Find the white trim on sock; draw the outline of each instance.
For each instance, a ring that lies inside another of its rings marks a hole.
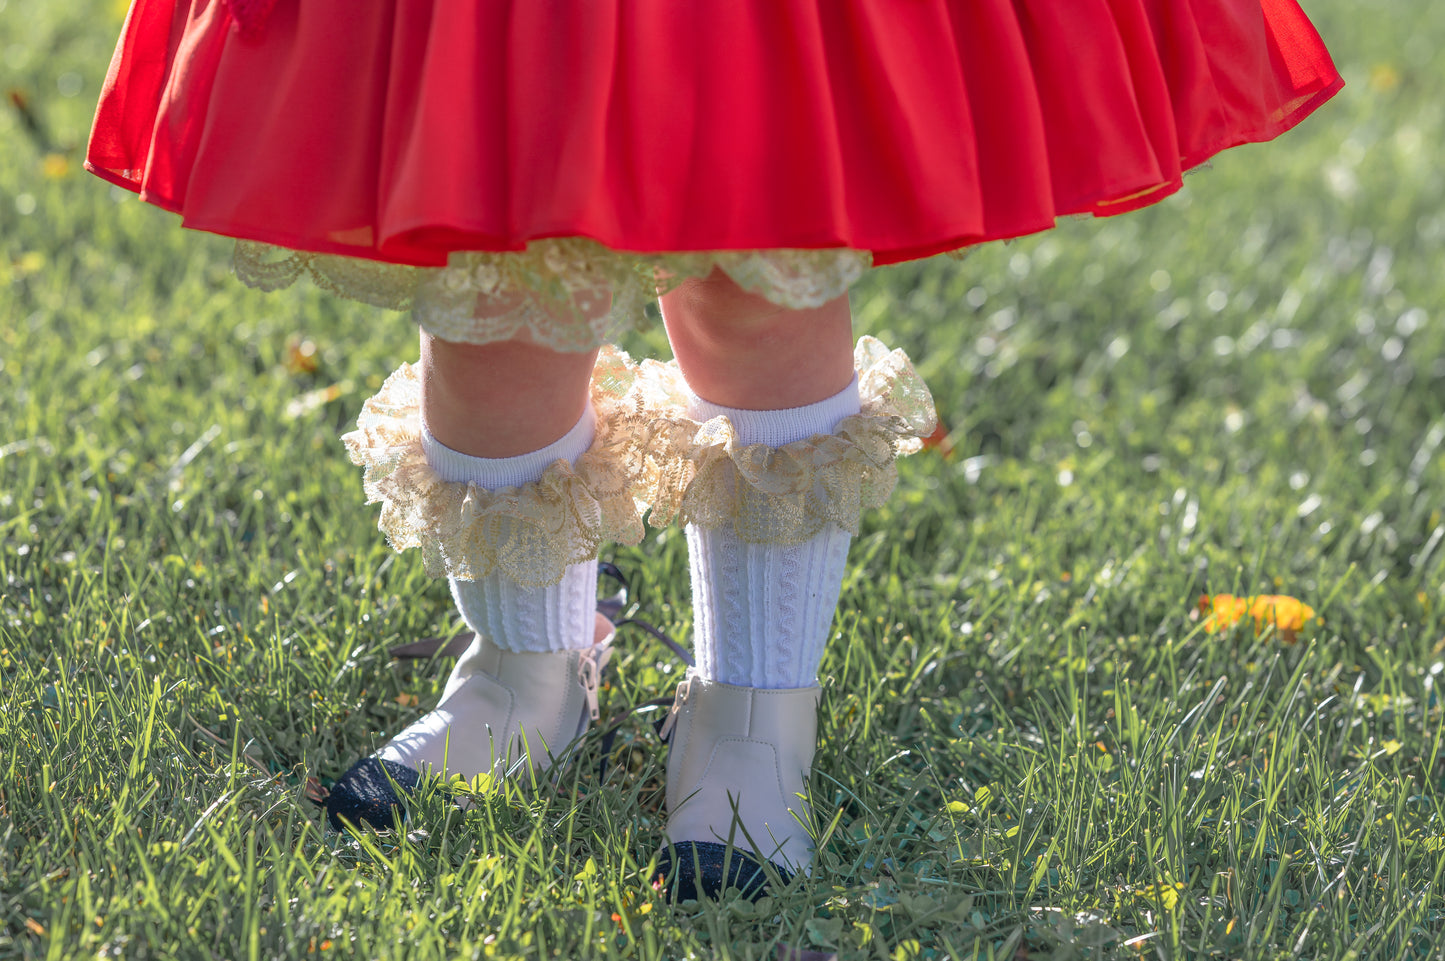
[[[468,455],[447,447],[435,438],[426,426],[422,426],[422,445],[428,463],[444,481],[470,483],[489,490],[521,486],[538,480],[549,466],[558,459],[573,463],[591,446],[595,433],[596,415],[590,400],[580,419],[569,431],[556,441],[536,451],[512,457],[500,458],[485,458]]]
[[[850,384],[838,393],[815,403],[799,407],[774,410],[756,410],[729,408],[707,401],[689,390],[688,415],[697,421],[706,421],[719,416],[726,416],[732,424],[739,443],[744,445],[763,444],[776,448],[820,434],[830,434],[841,420],[860,412],[861,407],[858,378],[855,374]]]
[[[491,574],[471,582],[450,578],[451,591],[458,610],[469,627],[503,649],[516,652],[547,652],[591,647],[594,640],[594,611],[596,604],[596,561],[587,561],[567,566],[560,583],[536,589],[523,589],[503,573]],[[581,418],[562,438],[537,451],[509,458],[481,458],[460,453],[443,445],[423,427],[422,443],[429,464],[445,481],[471,483],[489,490],[520,486],[537,481],[551,464],[560,459],[573,464],[592,445],[597,418],[590,401]]]

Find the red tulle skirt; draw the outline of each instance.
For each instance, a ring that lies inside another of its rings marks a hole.
[[[1179,187],[1182,173],[1232,145],[1274,138],[1311,112],[1343,85],[1317,33],[1293,0],[321,0],[281,0],[245,33],[222,0],[137,0],[128,17],[99,104],[86,162],[90,170],[180,214],[187,226],[298,250],[420,266],[443,266],[456,251],[520,251],[545,238],[586,238],[612,250],[633,252],[851,248],[883,264],[1042,230],[1065,214],[1114,214],[1151,204]]]

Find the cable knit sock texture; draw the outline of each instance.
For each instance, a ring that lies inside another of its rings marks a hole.
[[[474,631],[491,639],[498,647],[514,652],[546,652],[590,647],[593,642],[594,610],[596,602],[596,564],[589,561],[568,566],[559,584],[525,590],[500,573],[473,580],[449,579],[452,595],[465,623]],[[560,459],[572,464],[590,447],[595,431],[595,415],[590,405],[578,422],[565,436],[538,451],[514,457],[493,459],[469,456],[445,447],[424,428],[422,442],[428,462],[443,480],[470,483],[491,490],[520,486],[538,480],[549,465]]]
[[[686,531],[689,546],[694,613],[694,653],[697,671],[705,678],[739,686],[771,689],[809,687],[814,683],[837,604],[851,539],[849,533],[830,526],[804,545],[788,546],[744,543],[731,528],[704,528],[689,524]],[[817,403],[798,408],[764,411],[725,408],[694,396],[689,401],[689,416],[700,421],[726,415],[742,445],[763,443],[776,448],[814,435],[831,433],[838,422],[860,411],[857,378],[842,392]]]

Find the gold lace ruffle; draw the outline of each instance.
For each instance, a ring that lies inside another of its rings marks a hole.
[[[471,484],[443,481],[427,463],[421,441],[420,381],[415,367],[404,363],[364,405],[355,430],[342,437],[353,462],[363,467],[367,502],[383,504],[378,526],[394,549],[420,548],[428,575],[473,580],[499,571],[524,588],[557,583],[568,565],[594,559],[604,541],[634,545],[642,539],[641,509],[650,505],[649,523],[659,528],[675,521],[710,527],[731,526],[744,541],[795,545],[810,539],[829,523],[857,535],[862,511],[882,505],[897,482],[896,457],[918,450],[936,424],[931,396],[904,353],[865,335],[854,348],[862,411],[841,421],[831,435],[819,435],[778,448],[739,445],[726,416],[700,423],[687,416],[688,393],[676,362],[635,364],[621,349],[603,347],[594,369],[591,395],[598,423],[592,445],[574,466],[558,459],[532,484],[492,491]]]
[[[412,310],[419,325],[443,340],[478,343],[512,339],[526,330],[534,341],[557,350],[588,350],[613,341],[643,321],[645,305],[689,277],[705,277],[718,267],[743,287],[789,309],[813,308],[841,295],[866,272],[872,261],[868,252],[853,250],[766,250],[647,254],[616,251],[580,237],[534,241],[524,252],[457,252],[443,268],[412,267],[337,255],[310,254],[245,240],[237,242],[233,259],[237,275],[246,285],[268,291],[286,287],[305,275],[333,294],[391,309]]]
[[[644,533],[628,467],[634,442],[628,433],[630,419],[619,415],[631,380],[626,354],[606,348],[591,389],[598,424],[592,445],[573,466],[560,459],[548,467],[536,483],[491,491],[472,484],[443,481],[427,463],[422,447],[420,381],[415,367],[404,363],[364,405],[356,430],[342,437],[353,462],[364,468],[364,486],[369,503],[383,504],[378,526],[394,549],[420,548],[428,575],[469,580],[499,572],[525,588],[557,584],[567,566],[596,558],[602,542],[637,544]]]
[[[629,391],[631,406],[648,412],[648,420],[634,431],[637,459],[629,468],[637,478],[637,498],[651,505],[650,524],[661,527],[673,521],[711,527],[731,526],[745,543],[802,544],[830,523],[856,536],[863,511],[881,506],[897,483],[896,457],[917,451],[937,424],[931,395],[902,350],[889,350],[875,338],[864,336],[854,348],[862,411],[841,421],[831,435],[817,435],[776,449],[762,444],[739,446],[729,419],[721,416],[702,423],[687,417],[688,392],[675,363],[642,362]]]

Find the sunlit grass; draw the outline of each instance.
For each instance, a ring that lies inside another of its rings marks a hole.
[[[447,666],[391,662],[387,646],[456,627],[444,587],[425,579],[417,557],[389,555],[337,438],[387,372],[416,351],[408,321],[300,289],[263,297],[228,277],[228,243],[195,234],[78,171],[79,147],[118,23],[111,3],[0,1],[0,61],[36,127],[9,105],[0,119],[0,661],[0,957],[775,956],[780,944],[860,958],[1027,957],[1440,958],[1445,930],[1445,711],[1445,449],[1445,181],[1437,171],[1445,120],[1439,89],[1445,11],[1417,3],[1311,3],[1351,82],[1335,103],[1276,145],[1236,150],[1158,209],[979,251],[969,259],[879,271],[854,294],[859,326],[916,356],[951,434],[906,464],[898,493],[859,538],[827,659],[814,802],[822,840],[818,872],[759,904],[666,906],[645,881],[661,835],[662,759],[644,717],[625,724],[604,777],[596,737],[554,780],[509,784],[463,811],[427,795],[404,836],[329,837],[304,797],[306,777],[329,778],[435,702]],[[636,612],[681,637],[689,631],[685,545],[673,530],[608,555],[633,578]],[[679,669],[655,640],[626,633],[605,711],[669,693]],[[1314,611],[1285,634],[1281,606],[1212,625],[1199,598],[1289,596]],[[637,354],[664,348],[656,330],[626,345]]]

